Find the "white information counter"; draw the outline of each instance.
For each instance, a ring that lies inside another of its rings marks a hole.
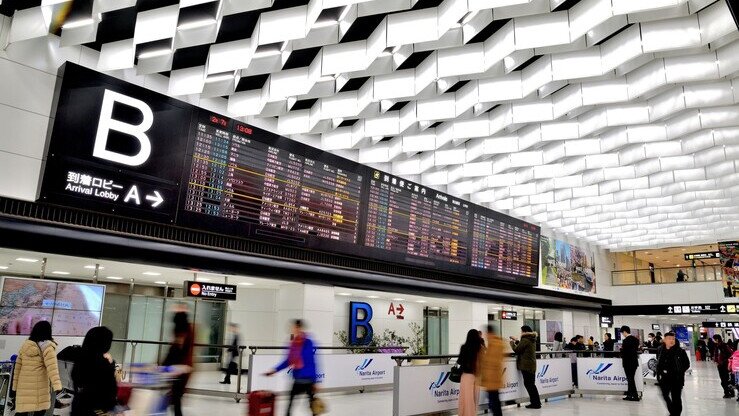
[[[591,358],[577,357],[577,371],[578,375],[579,391],[584,392],[626,392],[628,388],[628,384],[625,372],[620,358]],[[644,388],[643,373],[638,368],[635,375],[636,388],[640,393]]]
[[[394,385],[393,416],[408,416],[442,412],[456,409],[458,405],[459,391],[459,385],[449,380],[452,364],[444,365],[410,366],[395,367],[394,372],[395,376]],[[569,358],[539,359],[537,365],[536,383],[540,394],[543,398],[570,394],[572,390],[572,382],[571,363]],[[521,373],[516,369],[515,359],[507,359],[504,364],[503,373],[505,387],[499,391],[501,401],[525,401],[528,396],[523,384]],[[487,398],[485,392],[481,392],[480,405],[487,405]]]
[[[393,383],[393,369],[395,365],[395,361],[391,359],[392,354],[317,354],[318,382],[322,390],[334,390],[354,388],[359,389],[372,386],[385,386],[390,387]],[[279,394],[289,392],[292,386],[292,377],[288,369],[270,377],[262,375],[274,368],[285,359],[284,355],[262,354],[251,354],[249,358],[249,367],[247,391],[266,390]]]

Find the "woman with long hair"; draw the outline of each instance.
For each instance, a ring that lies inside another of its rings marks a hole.
[[[113,334],[111,330],[103,326],[90,329],[83,340],[82,350],[73,368],[71,376],[75,387],[75,394],[72,405],[72,416],[93,416],[103,414],[107,414],[114,409],[117,403],[117,384],[115,376],[115,365],[109,353],[112,344]]]
[[[62,387],[56,355],[56,343],[52,337],[52,328],[50,323],[46,321],[41,321],[35,324],[28,339],[22,345],[17,357],[12,384],[12,389],[16,394],[16,411],[18,416],[43,416],[51,406],[50,384],[55,392],[60,392]]]
[[[480,372],[479,367],[481,354],[483,350],[483,341],[478,330],[472,329],[468,331],[465,343],[461,348],[457,362],[462,370],[458,409],[458,416],[472,416],[477,415],[478,402],[480,389],[478,379]]]
[[[175,416],[182,416],[182,398],[185,392],[192,370],[193,365],[194,343],[195,337],[193,325],[189,321],[188,313],[183,310],[176,312],[173,318],[174,328],[174,340],[163,363],[163,366],[172,367],[175,374],[177,374],[172,386],[171,397],[171,404],[173,407]]]

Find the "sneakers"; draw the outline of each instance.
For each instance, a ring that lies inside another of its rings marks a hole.
[[[543,407],[540,405],[535,405],[531,404],[524,407],[527,409],[540,409]]]
[[[223,384],[229,385],[232,383],[229,381],[225,380],[218,383]]]

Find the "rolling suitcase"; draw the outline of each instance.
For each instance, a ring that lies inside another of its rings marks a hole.
[[[275,396],[272,392],[264,391],[255,391],[247,394],[248,408],[248,416],[274,416],[275,412]]]

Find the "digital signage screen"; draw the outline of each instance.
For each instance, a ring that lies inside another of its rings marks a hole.
[[[104,285],[52,281],[37,279],[31,279],[4,277],[2,283],[2,289],[0,297],[0,335],[28,335],[35,324],[41,321],[51,322],[53,334],[57,336],[84,336],[89,329],[100,325],[105,289]]]
[[[64,70],[41,197],[47,203],[113,212],[119,215],[152,220],[235,237],[446,272],[488,280],[499,280],[534,285],[538,284],[540,227],[530,224],[411,181],[354,162],[224,116],[161,95],[68,62]]]

